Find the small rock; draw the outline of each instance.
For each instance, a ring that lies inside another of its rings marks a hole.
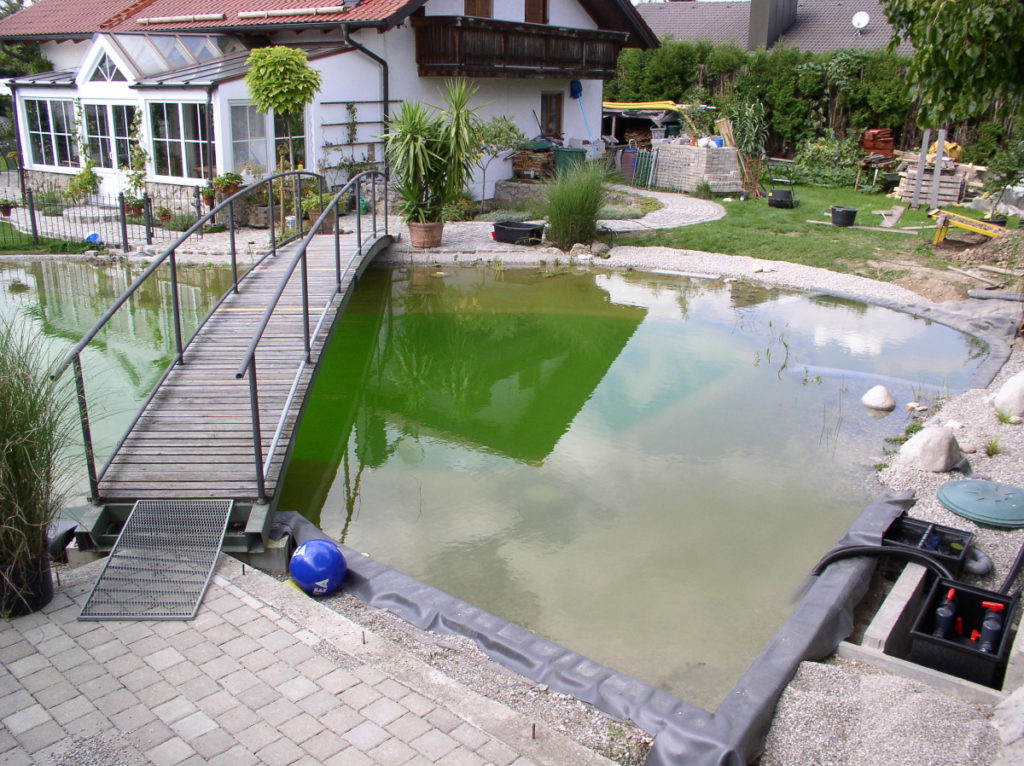
[[[923,470],[940,473],[951,470],[963,457],[962,451],[952,431],[943,427],[926,427],[908,440],[900,449],[900,455],[902,459]]]
[[[1024,416],[1024,370],[1014,375],[1003,384],[993,399],[992,404],[996,411],[1006,416]]]
[[[592,265],[594,257],[593,255],[581,255],[577,258],[577,262],[582,265]]]
[[[577,258],[583,255],[593,255],[590,246],[582,243],[575,243],[569,252],[569,258]]]
[[[862,397],[862,404],[866,407],[870,409],[886,411],[892,411],[896,405],[893,395],[884,385],[876,385],[865,393]]]
[[[604,242],[596,241],[591,244],[590,248],[593,255],[600,257],[607,257],[606,254],[610,252],[610,246]]]
[[[927,405],[919,404],[914,408],[915,413],[916,412],[924,412],[928,410],[929,408]]]
[[[920,406],[920,402],[913,401],[906,404],[906,409],[909,411],[915,411]]]
[[[738,279],[733,277],[728,277],[723,280],[724,283],[729,284],[733,283],[738,281]]]
[[[94,258],[98,255],[98,251],[94,249],[83,251],[83,255],[88,258]]]
[[[1023,417],[1017,415],[1013,415],[1008,419],[1008,423],[1014,425],[1019,425],[1024,422],[1024,417]]]
[[[963,424],[958,421],[951,419],[945,423],[945,427],[949,428],[953,430],[958,430],[963,428]]]
[[[977,452],[977,446],[971,443],[960,444],[961,451],[966,454],[973,454]]]

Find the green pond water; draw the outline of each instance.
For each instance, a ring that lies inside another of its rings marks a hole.
[[[963,387],[987,352],[985,344],[944,327],[866,304],[751,286],[653,275],[465,269],[370,270],[338,326],[298,435],[279,508],[300,510],[333,537],[390,565],[596,660],[712,710],[792,611],[791,597],[807,572],[876,493],[871,466],[883,458],[884,437],[901,433],[908,420],[904,407],[878,421],[859,404],[862,393],[882,379],[902,403]]]
[[[171,282],[168,267],[164,266],[122,307],[83,354],[83,368],[98,469],[104,462],[175,353]],[[144,268],[126,264],[98,265],[85,262],[48,259],[17,262],[0,260],[0,320],[11,322],[38,338],[55,364],[80,340]],[[179,265],[178,272],[183,339],[187,339],[232,282],[229,269]],[[84,460],[74,462],[77,493],[88,493]],[[74,386],[70,369],[63,377],[69,386]]]

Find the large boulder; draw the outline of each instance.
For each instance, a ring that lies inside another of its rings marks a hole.
[[[1014,375],[1004,383],[993,399],[993,405],[996,411],[1007,416],[1024,416],[1024,370]]]
[[[920,469],[939,473],[948,471],[955,467],[964,457],[952,430],[945,427],[926,427],[908,440],[900,449],[901,459]]]
[[[891,392],[883,385],[876,385],[865,393],[862,397],[862,404],[869,409],[890,412],[895,408],[896,404],[895,400]]]

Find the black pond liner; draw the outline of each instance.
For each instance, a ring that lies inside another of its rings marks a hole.
[[[685,763],[689,766],[743,766],[759,752],[778,698],[802,661],[826,658],[853,629],[853,610],[866,592],[876,561],[864,558],[850,559],[832,564],[813,583],[793,613],[714,712],[705,711],[670,694],[607,667],[342,545],[349,569],[342,589],[368,604],[392,612],[421,629],[472,638],[485,653],[500,664],[536,682],[589,703],[617,719],[630,720],[656,738],[646,764],[656,766]],[[914,501],[910,495],[884,494],[864,509],[840,541],[839,546],[880,544],[884,532]],[[279,512],[275,517],[275,537],[291,531],[295,544],[326,535],[295,512]]]
[[[522,245],[535,245],[540,243],[543,238],[544,224],[511,221],[494,222],[494,236],[497,241],[504,243]]]
[[[655,738],[647,766],[744,766],[758,754],[774,714],[776,702],[802,661],[822,659],[832,654],[840,642],[853,632],[853,610],[866,592],[877,560],[865,556],[835,562],[812,581],[798,606],[714,712],[705,711],[670,694],[611,669],[341,545],[349,567],[343,589],[368,604],[392,612],[420,628],[472,638],[484,652],[504,666],[532,680],[589,703],[620,720],[630,720]],[[975,302],[964,302],[962,306],[931,305],[909,306],[888,301],[871,302],[936,322],[978,337],[989,344],[989,354],[972,377],[970,387],[987,387],[1011,353],[1005,338],[1013,338],[1018,317],[1001,310],[982,315]],[[879,544],[892,522],[915,504],[913,493],[884,492],[861,512],[835,547]],[[294,510],[275,514],[274,538],[291,531],[295,545],[312,538],[330,539]],[[816,294],[862,301],[857,295],[823,291]]]

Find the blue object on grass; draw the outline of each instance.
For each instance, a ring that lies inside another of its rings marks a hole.
[[[339,587],[347,571],[347,564],[341,551],[335,543],[322,539],[312,539],[300,545],[292,555],[289,568],[291,577],[302,590],[311,595],[316,596],[328,595]]]
[[[99,233],[95,232],[91,232],[86,236],[85,241],[90,244],[97,245],[102,244],[102,239]]]

